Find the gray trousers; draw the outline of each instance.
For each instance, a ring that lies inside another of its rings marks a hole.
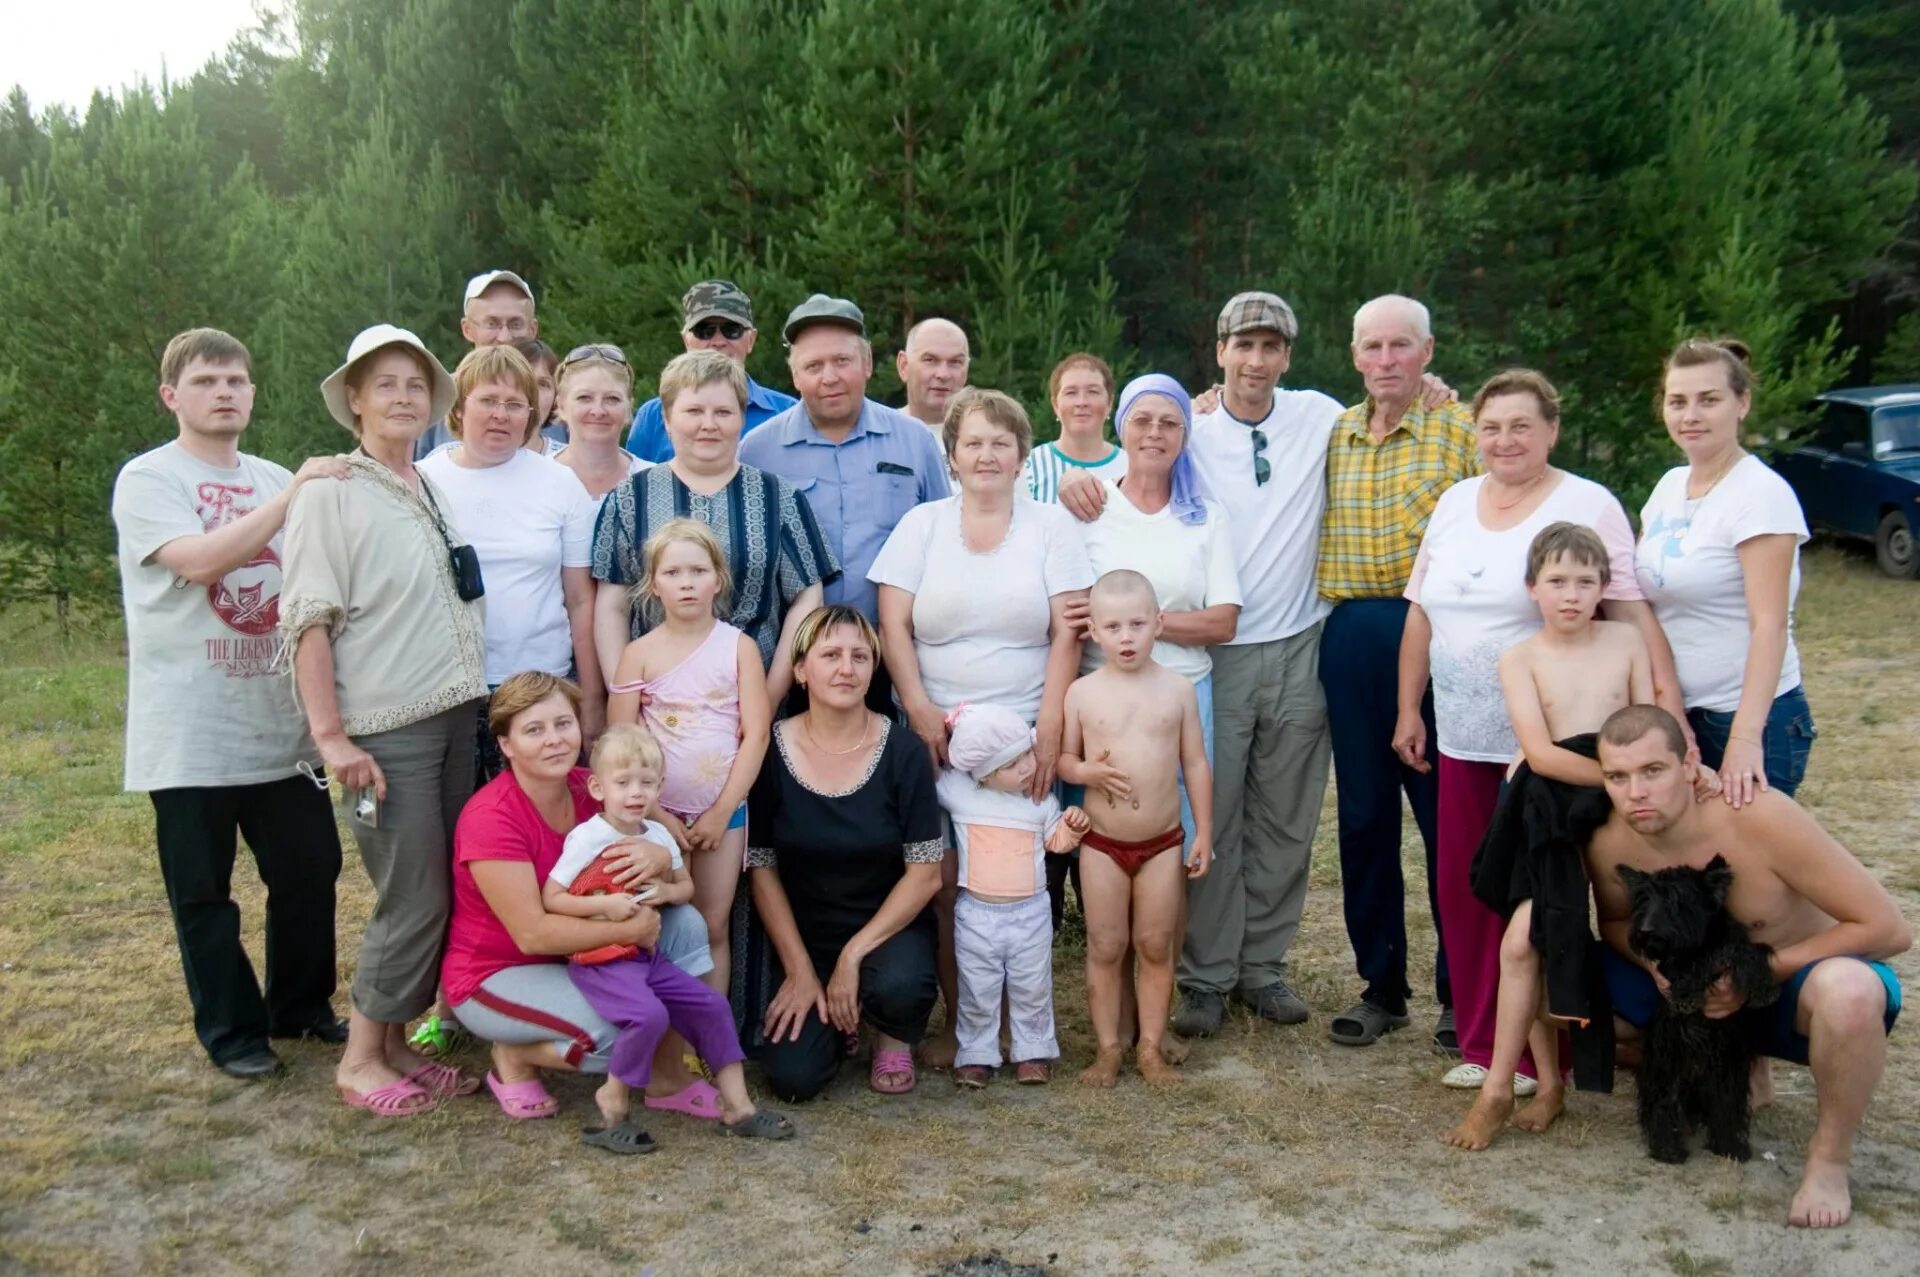
[[[1213,647],[1214,767],[1214,860],[1208,875],[1189,884],[1189,918],[1176,978],[1183,988],[1226,995],[1237,988],[1251,992],[1283,979],[1286,955],[1298,929],[1306,895],[1310,854],[1329,775],[1330,741],[1324,693],[1318,675],[1321,623],[1279,641]]]
[[[354,1008],[375,1021],[401,1024],[427,1011],[434,1004],[450,909],[452,840],[458,816],[474,790],[476,703],[468,702],[408,726],[357,738],[355,743],[372,755],[386,779],[386,792],[373,827],[350,815],[349,824],[377,900],[364,931],[351,992]]]

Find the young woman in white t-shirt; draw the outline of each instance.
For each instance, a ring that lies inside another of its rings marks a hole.
[[[1073,473],[1086,473],[1097,479],[1117,481],[1127,473],[1129,460],[1124,450],[1107,440],[1104,427],[1115,400],[1112,368],[1096,355],[1077,351],[1058,362],[1049,379],[1049,399],[1060,426],[1059,438],[1031,450],[1020,471],[1020,487],[1037,502],[1057,503],[1060,486]]]
[[[1803,778],[1815,733],[1792,633],[1792,609],[1800,583],[1799,548],[1809,537],[1798,499],[1784,480],[1740,445],[1740,425],[1750,408],[1753,381],[1743,344],[1696,339],[1681,343],[1668,360],[1661,406],[1666,428],[1688,460],[1661,478],[1644,507],[1635,565],[1638,579],[1671,643],[1689,725],[1704,764],[1719,770],[1726,800],[1738,808],[1769,786],[1792,796]]]

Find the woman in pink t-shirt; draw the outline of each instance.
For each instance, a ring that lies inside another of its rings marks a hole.
[[[1559,395],[1544,376],[1526,369],[1496,374],[1475,396],[1473,407],[1483,474],[1461,481],[1442,495],[1429,521],[1405,597],[1410,601],[1399,664],[1400,717],[1393,744],[1403,762],[1421,772],[1429,769],[1420,705],[1431,675],[1439,757],[1436,887],[1463,1059],[1444,1079],[1449,1087],[1479,1088],[1492,1053],[1503,919],[1473,896],[1469,883],[1471,862],[1496,807],[1505,770],[1518,748],[1499,683],[1500,653],[1538,631],[1542,619],[1524,584],[1527,551],[1537,533],[1561,520],[1592,527],[1610,552],[1611,579],[1602,599],[1607,618],[1637,625],[1648,642],[1658,700],[1677,715],[1680,711],[1672,652],[1634,578],[1634,536],[1622,505],[1607,488],[1548,464],[1559,426]],[[1534,1065],[1529,1055],[1522,1059],[1520,1093],[1532,1094]]]
[[[474,794],[459,818],[454,837],[453,904],[441,979],[454,1014],[468,1030],[493,1044],[488,1084],[509,1117],[550,1117],[558,1108],[537,1077],[541,1068],[603,1073],[617,1030],[590,1008],[566,974],[567,954],[603,945],[630,944],[656,949],[670,960],[684,943],[705,947],[705,927],[693,913],[690,937],[663,934],[660,912],[644,908],[624,922],[604,922],[547,913],[540,889],[561,854],[567,832],[601,810],[587,790],[588,770],[575,766],[580,751],[579,688],[552,675],[529,672],[508,679],[492,696],[489,719],[510,768]],[[688,1074],[672,1036],[656,1061],[650,1107],[719,1110],[699,1102],[707,1085]],[[635,840],[624,856],[612,851],[618,882],[639,884],[670,870],[667,851]]]

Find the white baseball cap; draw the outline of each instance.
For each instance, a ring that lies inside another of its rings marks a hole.
[[[524,294],[531,303],[535,299],[530,287],[522,277],[512,271],[496,269],[479,274],[470,279],[466,287],[463,304],[472,302],[495,283],[504,282],[510,284]]]
[[[428,422],[445,421],[455,401],[456,391],[453,378],[417,335],[408,330],[389,324],[377,324],[363,330],[353,338],[344,363],[321,382],[321,394],[330,414],[338,423],[351,430],[357,426],[357,418],[348,406],[346,394],[346,376],[356,363],[388,346],[397,345],[408,347],[422,354],[431,369],[432,391]]]

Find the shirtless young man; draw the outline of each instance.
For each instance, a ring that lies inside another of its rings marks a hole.
[[[1650,653],[1637,627],[1595,618],[1610,575],[1608,550],[1592,528],[1563,521],[1543,528],[1529,547],[1525,578],[1530,596],[1541,611],[1542,630],[1500,655],[1499,668],[1505,705],[1521,748],[1521,757],[1535,774],[1568,784],[1601,787],[1599,763],[1555,742],[1598,730],[1611,714],[1627,705],[1653,702]],[[1448,1145],[1474,1152],[1486,1149],[1508,1122],[1535,1133],[1548,1130],[1565,1106],[1565,1085],[1558,1059],[1559,1024],[1548,1017],[1540,954],[1531,939],[1532,900],[1515,906],[1502,939],[1494,1048],[1487,1075],[1468,1114],[1442,1138]],[[1523,1050],[1531,1048],[1539,1080],[1536,1096],[1516,1114],[1514,1077]]]
[[[1087,926],[1086,982],[1090,1016],[1097,1039],[1097,1058],[1080,1076],[1087,1085],[1113,1087],[1122,1061],[1123,960],[1130,946],[1138,958],[1136,1068],[1149,1084],[1178,1084],[1182,1077],[1162,1055],[1172,993],[1175,955],[1183,927],[1186,879],[1204,876],[1211,862],[1212,783],[1193,686],[1187,679],[1157,664],[1151,654],[1163,622],[1152,585],[1137,572],[1118,569],[1099,578],[1089,596],[1091,636],[1106,657],[1103,667],[1073,683],[1067,694],[1065,736],[1058,769],[1062,779],[1089,789],[1084,807],[1092,826],[1082,840],[1081,887]],[[1196,828],[1183,875],[1179,785],[1183,773]]]
[[[1660,976],[1629,948],[1629,896],[1616,871],[1621,863],[1649,872],[1680,865],[1703,867],[1714,855],[1723,855],[1735,874],[1726,905],[1756,941],[1773,946],[1772,970],[1783,994],[1754,1026],[1765,1055],[1811,1065],[1817,1101],[1817,1122],[1786,1222],[1801,1227],[1835,1227],[1847,1223],[1851,1210],[1848,1171],[1853,1139],[1885,1064],[1887,1035],[1901,1007],[1901,986],[1885,960],[1910,948],[1912,931],[1878,881],[1791,799],[1767,789],[1739,809],[1719,802],[1695,803],[1681,729],[1665,710],[1636,704],[1615,713],[1602,728],[1599,746],[1601,771],[1614,811],[1588,848],[1612,1003],[1624,1037],[1651,1020]],[[1711,1018],[1733,1014],[1743,1001],[1724,984],[1709,995],[1705,1010]]]

